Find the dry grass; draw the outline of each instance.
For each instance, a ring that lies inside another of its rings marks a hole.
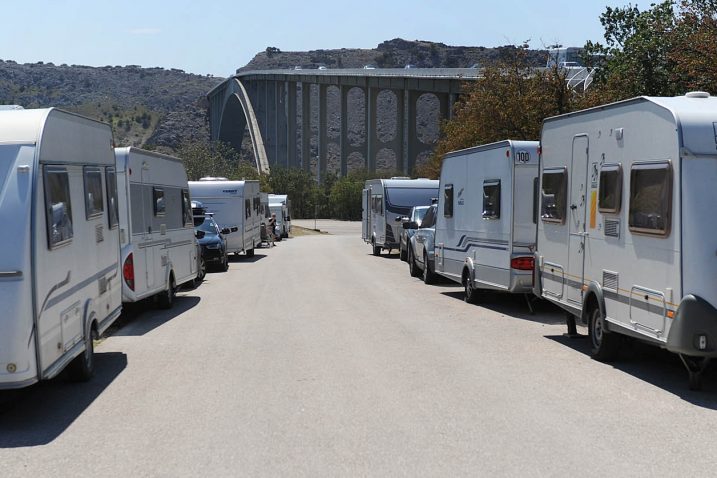
[[[292,225],[291,236],[297,237],[311,235],[316,235],[329,234],[324,231],[318,231],[314,229],[304,228],[296,225]]]

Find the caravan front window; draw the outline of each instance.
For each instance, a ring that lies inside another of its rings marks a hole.
[[[166,211],[166,207],[164,194],[164,190],[161,188],[153,187],[153,192],[154,216],[164,216]]]
[[[622,182],[622,167],[618,164],[607,164],[602,166],[599,179],[599,193],[598,210],[602,213],[611,213],[616,214],[620,212],[621,208]]]
[[[669,162],[661,162],[657,163],[639,163],[632,166],[630,178],[629,229],[633,232],[665,236],[669,235],[671,222],[672,184],[672,170]]]
[[[482,217],[485,219],[500,219],[500,205],[501,187],[500,180],[486,180],[483,185],[483,210]]]
[[[453,203],[454,199],[453,190],[453,184],[447,184],[444,188],[444,206],[443,211],[444,217],[453,217]]]
[[[406,215],[410,214],[410,208],[417,205],[430,205],[433,199],[437,198],[438,188],[392,187],[386,189],[386,203],[385,205],[388,210],[399,214]]]
[[[105,178],[107,191],[108,203],[108,220],[110,229],[114,229],[118,224],[118,219],[119,215],[118,210],[118,199],[116,173],[115,168],[111,167],[106,168]]]
[[[104,210],[103,198],[102,177],[100,168],[96,167],[84,167],[84,181],[85,191],[86,213],[86,218],[89,219],[101,215]]]
[[[544,222],[564,224],[566,215],[567,183],[567,173],[565,168],[551,169],[544,171],[542,177],[541,218]]]
[[[46,166],[44,170],[45,195],[46,217],[48,240],[48,247],[52,249],[66,243],[70,242],[73,236],[72,213],[69,183],[69,177],[66,169],[62,167]]]

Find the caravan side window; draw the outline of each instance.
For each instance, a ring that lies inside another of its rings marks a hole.
[[[672,170],[670,162],[660,162],[658,163],[642,163],[634,164],[631,169],[630,178],[629,229],[633,232],[665,236],[669,235],[671,223],[672,193]]]
[[[483,210],[482,217],[485,219],[500,219],[500,213],[501,185],[500,180],[486,180],[483,184]]]
[[[184,226],[193,226],[193,215],[189,193],[189,191],[183,188],[181,192],[182,198],[182,212],[183,222]]]
[[[453,208],[454,210],[453,203],[454,198],[453,189],[453,184],[447,184],[444,188],[444,206],[443,211],[444,217],[453,217]]]
[[[251,203],[250,199],[245,199],[245,219],[249,219],[251,216]]]
[[[535,177],[533,181],[533,224],[537,224],[538,220],[539,212],[538,204],[539,206],[539,178]]]
[[[53,166],[46,166],[44,170],[44,175],[46,218],[48,241],[48,248],[53,249],[63,244],[70,242],[73,236],[72,216],[72,212],[69,182],[69,177],[66,168]]]
[[[567,189],[567,172],[565,168],[544,170],[542,177],[541,212],[541,217],[544,222],[564,224],[566,215]]]
[[[161,188],[153,187],[153,199],[154,215],[155,217],[160,216],[164,216],[166,211],[166,206],[164,194],[164,190]]]
[[[108,223],[111,230],[118,226],[118,220],[119,216],[118,209],[118,198],[117,187],[116,172],[114,167],[108,167],[105,171],[105,178],[108,202]]]
[[[609,213],[616,214],[620,212],[621,208],[622,184],[622,167],[618,164],[607,164],[602,166],[599,179],[599,191],[598,210],[602,213]]]
[[[86,218],[89,219],[101,215],[104,210],[102,179],[102,174],[100,168],[96,167],[83,167],[84,179],[85,196],[86,214]]]

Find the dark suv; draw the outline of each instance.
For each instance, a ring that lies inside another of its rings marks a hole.
[[[216,265],[220,271],[224,271],[228,270],[227,240],[224,236],[230,233],[230,229],[226,228],[221,230],[211,215],[208,214],[203,217],[194,217],[195,229],[198,242],[201,248],[201,255],[206,265]]]

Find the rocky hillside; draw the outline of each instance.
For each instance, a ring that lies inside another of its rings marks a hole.
[[[346,49],[316,50],[305,52],[282,51],[270,46],[263,52],[258,53],[247,65],[238,69],[238,71],[276,69],[300,67],[305,68],[316,68],[323,65],[329,68],[360,68],[368,64],[383,68],[402,68],[409,64],[419,68],[458,67],[470,67],[476,65],[486,65],[501,59],[515,52],[516,46],[505,46],[493,48],[457,46],[449,46],[442,43],[423,41],[408,41],[400,38],[380,43],[375,49]],[[546,65],[547,54],[546,50],[529,50],[530,62],[536,66]]]
[[[191,74],[174,69],[109,66],[99,67],[56,65],[49,63],[19,64],[13,61],[0,61],[0,104],[17,104],[27,108],[58,107],[86,115],[112,124],[117,145],[151,145],[173,151],[182,141],[208,137],[208,124],[206,118],[206,93],[224,79]]]

